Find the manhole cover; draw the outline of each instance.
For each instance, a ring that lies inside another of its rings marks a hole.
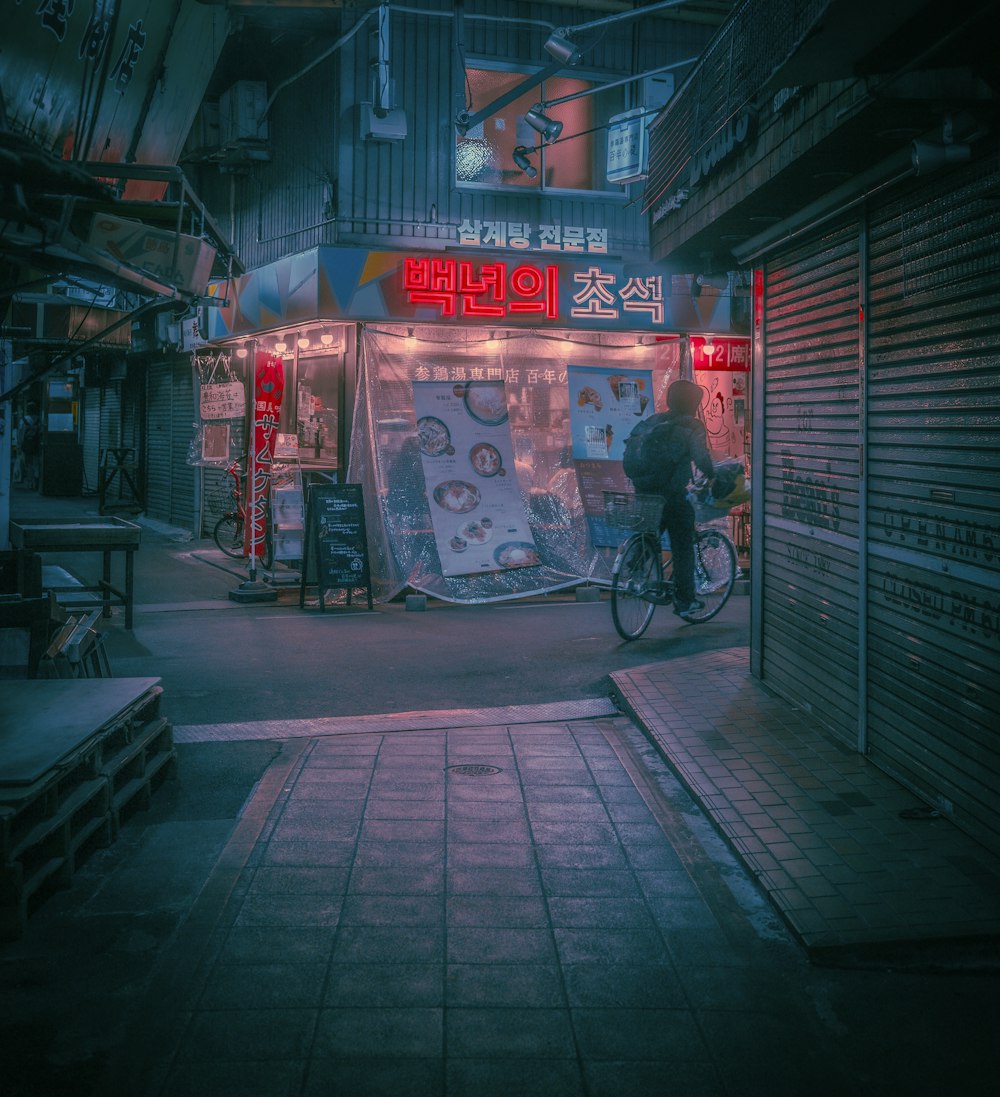
[[[448,772],[456,775],[463,776],[480,777],[496,775],[502,772],[501,768],[489,765],[473,764],[463,764],[446,767]]]

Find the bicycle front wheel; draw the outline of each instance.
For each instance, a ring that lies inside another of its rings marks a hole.
[[[243,523],[242,519],[238,514],[227,513],[218,520],[213,531],[213,539],[220,550],[229,557],[239,559],[245,557]]]
[[[703,609],[684,615],[684,619],[693,623],[700,623],[711,619],[722,609],[732,592],[736,574],[736,550],[730,539],[718,530],[703,530],[696,534],[695,547],[695,588],[697,600],[704,603]]]
[[[635,640],[647,629],[656,605],[643,596],[658,587],[661,578],[661,560],[659,546],[654,538],[643,534],[635,534],[627,540],[616,558],[612,575],[611,607],[613,623],[620,636],[625,640]]]

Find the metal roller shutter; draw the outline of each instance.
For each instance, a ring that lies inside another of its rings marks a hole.
[[[83,461],[83,481],[84,493],[89,495],[96,493],[98,486],[99,459],[101,446],[101,388],[92,385],[84,388],[81,393],[83,405],[81,419],[82,423],[81,438]]]
[[[758,525],[763,537],[762,676],[779,692],[815,713],[837,737],[856,744],[858,736],[859,427],[859,224],[851,220],[767,261],[765,268],[764,343],[764,521]]]
[[[146,475],[146,512],[149,517],[185,529],[194,531],[196,503],[196,469],[187,463],[194,414],[192,373],[190,361],[186,358],[181,362],[152,363],[147,370]]]
[[[869,541],[869,746],[872,759],[898,776],[966,829],[995,847],[1000,843],[1000,695],[996,671],[1000,661],[1000,340],[1000,225],[996,213],[1000,173],[981,166],[947,176],[871,213],[868,432]]]

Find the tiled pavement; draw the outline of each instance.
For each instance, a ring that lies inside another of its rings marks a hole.
[[[885,773],[823,732],[814,719],[783,702],[750,676],[747,650],[743,648],[688,657],[611,674],[620,704],[638,721],[762,887],[814,960],[986,966],[1000,971],[1000,860],[945,819],[922,817],[920,801]]]
[[[251,799],[205,889],[163,962],[149,1002],[99,1092],[140,1095],[414,1095],[554,1097],[683,1093],[688,1097],[779,1097],[824,1092],[818,1081],[839,1077],[834,1055],[793,990],[779,985],[803,958],[752,886],[742,897],[725,885],[671,800],[671,790],[691,804],[638,728],[621,718],[394,733],[341,734],[289,741]],[[775,949],[783,951],[785,976],[772,969]]]

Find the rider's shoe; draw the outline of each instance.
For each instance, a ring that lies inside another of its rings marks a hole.
[[[695,599],[687,605],[683,607],[675,604],[674,613],[683,619],[687,620],[705,608],[705,603],[697,599]]]

